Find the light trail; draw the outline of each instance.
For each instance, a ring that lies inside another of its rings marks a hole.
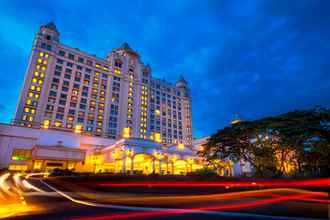
[[[26,187],[28,189],[37,191],[38,192],[43,193],[47,193],[45,191],[37,187],[36,187],[28,182],[27,180],[23,180],[22,182],[25,188]]]
[[[15,197],[15,194],[14,193],[10,191],[10,187],[6,182],[7,180],[10,175],[10,173],[5,173],[7,174],[3,174],[0,178],[0,187],[2,190],[4,192],[11,197]]]
[[[38,173],[33,173],[27,174],[25,178],[28,179],[33,176],[40,176],[40,175],[44,176],[48,176],[50,174],[47,172],[42,172]]]
[[[299,194],[301,195],[289,196],[283,196],[276,198],[267,199],[259,201],[255,201],[246,203],[219,205],[205,207],[201,207],[188,209],[162,209],[151,211],[136,212],[115,214],[111,215],[93,216],[72,218],[72,220],[101,220],[124,219],[131,219],[151,217],[160,216],[172,215],[185,214],[198,214],[221,215],[226,215],[222,210],[233,210],[245,208],[249,208],[264,205],[291,200],[295,200],[310,196],[309,194]],[[236,213],[236,216],[242,216],[266,219],[307,219],[309,218],[291,217],[271,216],[263,215],[259,215],[251,214],[253,215],[242,213]],[[217,211],[211,211],[215,209]],[[235,214],[231,215],[235,217]]]
[[[220,215],[224,215],[223,210],[234,210],[238,209],[255,207],[290,200],[298,200],[313,195],[324,196],[324,193],[312,192],[295,195],[281,196],[276,198],[272,198],[243,203],[230,204],[209,206],[207,207],[201,207],[185,209],[162,208],[146,207],[141,207],[120,205],[116,205],[102,204],[80,200],[76,199],[69,195],[61,191],[41,180],[40,181],[45,185],[65,198],[75,203],[94,207],[98,207],[116,209],[134,211],[139,211],[129,213],[117,214],[105,216],[98,216],[86,217],[72,218],[78,220],[96,220],[119,219],[129,219],[141,217],[161,216],[166,215],[195,213],[202,214]],[[297,192],[304,192],[304,190],[291,190]],[[274,219],[273,215],[268,218]],[[303,218],[291,218],[294,219],[305,219]],[[277,215],[275,219],[280,219]],[[265,216],[261,216],[265,219]],[[282,218],[290,219],[286,217]]]
[[[167,181],[163,182],[149,181],[141,182],[119,183],[101,183],[97,184],[98,186],[115,187],[229,187],[256,187],[260,186],[267,187],[325,187],[330,186],[330,178],[323,178],[321,179],[295,180],[284,179],[268,181],[264,180],[256,181],[244,181],[240,180],[234,181]]]
[[[273,189],[253,190],[238,192],[222,193],[203,195],[188,195],[170,196],[166,195],[162,196],[161,195],[153,196],[142,196],[112,195],[108,195],[103,193],[98,195],[92,192],[88,193],[78,193],[78,194],[91,199],[100,199],[113,203],[121,203],[138,205],[165,205],[186,204],[199,202],[218,201],[241,199],[247,197],[270,197],[274,196],[273,193],[314,193],[313,196],[317,196],[327,198],[327,193],[317,192],[312,192],[305,190],[286,188],[281,188],[277,189]],[[275,196],[280,196],[276,194]]]
[[[35,212],[40,209],[39,207],[28,205],[27,204],[22,194],[24,194],[23,193],[20,187],[22,183],[20,178],[21,174],[16,174],[12,176],[13,180],[14,180],[14,184],[7,184],[8,179],[10,176],[9,172],[0,177],[0,193],[2,189],[8,196],[1,198],[0,199],[0,218],[5,218],[23,215],[33,212]]]

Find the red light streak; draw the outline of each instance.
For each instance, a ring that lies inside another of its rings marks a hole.
[[[183,182],[175,181],[159,182],[153,181],[141,182],[119,183],[103,183],[97,184],[98,186],[113,187],[227,187],[225,186],[234,187],[254,187],[258,186],[273,187],[319,187],[330,186],[330,178],[323,179],[319,179],[299,180],[290,180],[286,179],[274,180],[270,181],[262,180],[256,182],[250,181],[244,181],[240,180],[234,181],[215,181],[211,182],[207,181],[181,181]]]
[[[278,197],[254,201],[242,203],[231,204],[217,205],[204,207],[200,207],[187,209],[172,209],[156,211],[147,211],[137,212],[123,213],[111,215],[95,216],[89,217],[85,217],[73,218],[72,220],[101,220],[122,219],[129,219],[142,218],[154,216],[160,216],[168,215],[181,214],[194,213],[200,211],[210,211],[214,210],[217,211],[230,210],[234,210],[246,208],[250,208],[258,206],[266,205],[279,202],[290,200],[295,200],[308,199],[313,195],[325,195],[322,193],[305,193],[303,194],[294,195],[280,196],[276,196]]]

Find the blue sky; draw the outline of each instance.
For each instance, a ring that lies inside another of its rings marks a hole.
[[[193,109],[193,125],[194,135],[198,137],[210,134],[227,125],[237,112],[244,119],[251,120],[296,109],[311,108],[317,105],[330,106],[330,1],[322,0],[294,0],[290,1],[274,0],[246,0],[238,1],[232,0],[224,1],[220,0],[134,1],[82,1],[11,1],[1,0],[0,5],[0,122],[8,122],[13,118],[34,36],[41,25],[51,21],[55,22],[61,34],[61,42],[104,58],[109,51],[126,41],[141,54],[142,60],[152,66],[154,76],[174,82],[181,73],[188,81],[192,91]]]

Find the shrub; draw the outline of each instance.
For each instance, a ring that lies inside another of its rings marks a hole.
[[[211,177],[216,176],[218,175],[215,169],[213,168],[205,167],[203,168],[198,170],[193,173],[193,175],[201,176],[206,177]]]

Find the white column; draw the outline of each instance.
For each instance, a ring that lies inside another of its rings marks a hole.
[[[152,162],[152,173],[155,173],[155,159],[153,157]]]
[[[134,157],[131,157],[130,171],[130,175],[133,175],[134,167]]]
[[[162,172],[162,162],[163,161],[159,160],[159,173],[161,176]]]
[[[122,160],[122,174],[125,174],[126,172],[126,156],[124,156]]]

